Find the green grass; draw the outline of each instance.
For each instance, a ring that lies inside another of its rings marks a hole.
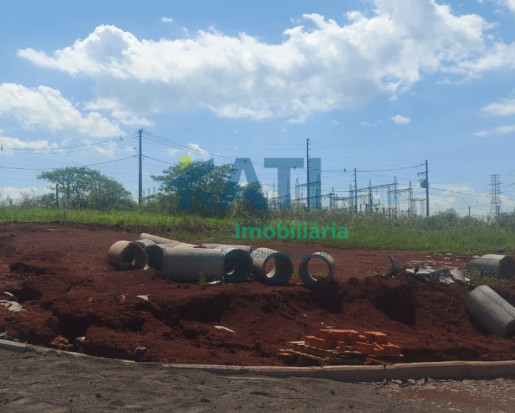
[[[323,245],[345,248],[412,250],[474,254],[500,252],[511,255],[515,249],[515,214],[505,214],[497,220],[488,222],[466,217],[461,218],[451,211],[434,215],[428,218],[418,217],[389,217],[379,214],[353,214],[346,211],[329,210],[309,211],[272,211],[260,217],[250,215],[240,218],[210,218],[183,214],[171,215],[138,210],[105,212],[88,210],[63,210],[39,208],[24,208],[16,206],[0,206],[0,221],[9,222],[65,222],[92,223],[108,225],[133,225],[153,227],[173,233],[175,238],[185,240],[202,239],[206,241],[235,241],[235,223],[239,222],[241,226],[275,226],[279,220],[286,225],[293,221],[307,222],[308,226],[316,222],[317,227],[330,226],[333,221],[338,226],[346,226],[349,231],[348,239],[295,240],[286,242],[307,243],[317,242]],[[263,239],[248,241],[254,244],[272,242],[278,242],[277,238],[270,240]],[[240,244],[246,240],[238,240]]]
[[[50,222],[99,224],[112,226],[117,225],[132,225],[154,227],[173,232],[176,238],[187,240],[201,237],[207,241],[226,240],[234,236],[234,218],[207,218],[190,215],[169,215],[153,213],[142,211],[116,211],[106,212],[90,210],[63,210],[40,208],[25,208],[0,206],[0,222]]]
[[[509,282],[510,280],[505,279],[494,276],[478,269],[474,268],[466,271],[465,276],[470,279],[470,285],[475,286],[483,285],[487,285],[494,288],[500,286],[505,283]]]
[[[276,214],[285,222],[296,220],[306,222],[310,226],[315,220],[318,226],[326,226],[334,222],[338,226],[347,226],[349,233],[349,238],[344,240],[332,239],[320,240],[320,244],[344,248],[386,249],[403,250],[418,250],[430,252],[446,252],[472,254],[481,254],[489,252],[502,252],[510,255],[515,249],[515,216],[506,214],[495,220],[489,222],[467,217],[458,217],[454,211],[450,211],[436,214],[428,218],[411,216],[389,217],[379,214],[352,214],[347,211],[327,210],[301,212],[296,218],[291,211]]]

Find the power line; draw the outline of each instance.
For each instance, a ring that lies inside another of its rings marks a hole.
[[[39,168],[30,168],[18,167],[0,166],[1,169],[21,170],[38,171],[42,171],[57,170],[66,168],[67,167],[43,168],[45,169]],[[84,167],[90,167],[95,166],[112,163],[134,158],[138,155],[132,155],[127,157],[126,157],[108,161],[101,162],[90,164],[82,164],[79,166]]]
[[[425,165],[424,163],[421,164],[415,165],[402,167],[385,169],[375,170],[362,170],[346,169],[348,168],[342,169],[323,169],[322,172],[337,172],[341,173],[341,172],[345,173],[350,172],[355,173],[353,172],[362,173],[367,173],[388,172],[400,170],[411,169],[421,167]]]
[[[132,139],[138,135],[127,135],[129,136],[113,138],[97,142],[92,142],[83,144],[66,146],[60,147],[36,148],[19,148],[2,145],[2,151],[30,152],[56,152],[57,154],[62,153],[72,153],[76,151],[63,152],[64,150],[71,149],[76,149],[92,147],[101,147],[115,142]]]

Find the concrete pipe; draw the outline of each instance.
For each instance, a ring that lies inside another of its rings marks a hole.
[[[243,250],[249,253],[252,252],[252,246],[246,245],[231,245],[227,244],[207,243],[203,243],[199,245],[202,248],[213,248],[218,249],[237,248]]]
[[[144,248],[145,248],[151,245],[155,245],[156,243],[153,241],[149,239],[140,239],[136,241],[134,241],[138,244]]]
[[[266,283],[273,284],[284,284],[288,282],[293,274],[294,268],[293,264],[290,258],[287,254],[266,248],[258,248],[251,253],[252,259],[253,259],[252,272],[257,278]],[[274,266],[271,271],[267,272],[266,266],[271,259],[274,264]]]
[[[214,248],[217,250],[221,250],[225,256],[225,272],[224,277],[227,282],[241,282],[247,280],[251,273],[253,262],[250,252],[236,247],[226,246],[226,248]]]
[[[505,337],[510,337],[515,335],[515,308],[489,287],[490,286],[483,285],[476,288],[467,295],[465,302],[466,307],[469,313],[483,325],[498,336]]]
[[[514,259],[510,256],[501,255],[493,254],[487,254],[475,259],[469,261],[466,265],[466,269],[472,269],[476,268],[499,277],[508,279],[512,278],[515,273],[515,263]]]
[[[158,244],[154,243],[149,245],[144,248],[148,256],[148,263],[149,267],[160,270],[162,266],[163,255],[167,251],[180,246],[189,246],[189,244],[183,244],[175,240],[173,243],[162,244]]]
[[[141,233],[140,236],[140,240],[146,239],[149,240],[153,241],[155,244],[180,245],[196,247],[198,245],[191,244],[169,239],[146,233]]]
[[[125,241],[117,241],[109,248],[108,255],[108,262],[115,267],[129,269],[127,268],[141,269],[146,267],[148,262],[148,256],[142,246],[135,242]]]
[[[218,249],[211,249],[195,248],[187,246],[178,246],[170,248],[166,247],[163,250],[160,270],[163,277],[173,281],[184,282],[198,282],[201,280],[208,282],[222,279],[226,273],[226,256],[222,250]]]
[[[328,283],[334,279],[335,267],[334,259],[329,254],[322,252],[314,252],[304,257],[299,266],[299,276],[305,285],[310,286],[320,284],[324,284]],[[322,278],[318,278],[310,274],[308,270],[308,266],[309,262],[314,259],[322,260],[326,264],[327,268],[327,275]]]
[[[250,275],[252,268],[252,258],[250,253],[252,248],[251,246],[242,245],[212,244],[204,243],[200,245],[200,248],[215,249],[223,251],[226,257],[226,261],[225,280],[229,282],[241,282],[247,280]]]
[[[165,244],[176,243],[180,241],[177,241],[147,233],[141,233],[139,239],[140,237],[140,240],[144,239],[148,239],[153,241],[154,243],[159,244]]]

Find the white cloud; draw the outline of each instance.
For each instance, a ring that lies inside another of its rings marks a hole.
[[[119,108],[117,102],[111,99],[100,99],[90,102],[86,102],[83,108],[87,110],[100,111],[106,111],[110,112],[111,116],[118,120],[122,124],[129,126],[149,127],[153,127],[155,123],[143,117],[137,116],[131,113],[126,110]]]
[[[484,137],[494,135],[501,135],[510,134],[515,132],[515,125],[503,125],[495,127],[489,130],[483,129],[478,131],[473,134],[475,136]]]
[[[491,115],[500,116],[506,116],[515,114],[515,99],[505,99],[499,103],[495,102],[488,105],[482,108],[482,111],[484,111]]]
[[[101,137],[124,134],[118,127],[95,111],[83,114],[73,106],[71,102],[62,97],[60,91],[43,85],[36,88],[28,88],[22,85],[10,83],[0,84],[0,116],[12,117],[19,121],[26,128],[38,128],[58,132],[71,132],[96,137]]]
[[[30,198],[42,195],[49,192],[48,188],[40,187],[30,186],[28,187],[0,187],[0,204],[9,204],[9,200],[11,200],[15,203],[21,200],[25,197],[29,197]]]
[[[174,156],[178,154],[179,150],[177,149],[168,149],[167,152],[169,155]]]
[[[515,0],[502,0],[502,3],[513,13],[515,13]]]
[[[403,115],[398,114],[390,118],[394,123],[399,125],[408,124],[411,122],[410,118],[402,116]]]
[[[477,192],[472,188],[466,185],[438,184],[431,184],[430,195],[430,207],[432,212],[444,211],[450,209],[455,209],[461,215],[468,215],[468,207],[471,206],[471,215],[476,216],[485,216],[489,214],[490,210],[490,198],[488,193],[481,193]]]
[[[477,76],[486,71],[501,69],[515,69],[515,43],[508,44],[499,42],[497,42],[487,51],[477,57],[477,58],[460,63],[460,68],[465,71],[471,76]]]
[[[195,155],[205,157],[209,156],[209,152],[208,151],[201,148],[198,144],[194,143],[188,143],[188,147],[190,150],[188,151],[190,155]]]
[[[431,0],[373,0],[373,12],[349,12],[345,23],[341,24],[317,14],[304,14],[302,22],[284,31],[284,40],[277,44],[266,43],[245,33],[230,37],[214,30],[199,32],[189,38],[152,40],[141,39],[114,26],[105,25],[97,27],[89,36],[51,54],[29,48],[18,51],[18,55],[38,65],[59,70],[74,76],[89,76],[97,82],[98,98],[112,100],[120,112],[141,116],[147,114],[200,108],[212,111],[222,117],[260,119],[275,117],[287,117],[297,124],[313,113],[351,107],[382,94],[397,95],[410,89],[425,73],[446,72],[476,73],[493,66],[481,61],[486,51],[484,32],[489,26],[479,15],[455,15],[450,7]],[[508,59],[495,64],[509,65]],[[498,44],[500,48],[509,46]]]
[[[361,122],[361,125],[367,127],[376,127],[384,124],[383,123],[381,120],[376,120],[378,121],[370,122],[365,121]]]
[[[170,23],[174,21],[173,18],[167,17],[161,17],[161,22],[166,23]]]
[[[57,149],[58,145],[54,143],[50,144],[47,140],[27,141],[23,141],[17,138],[15,138],[0,136],[0,156],[4,154],[12,154],[21,149],[27,150],[28,149],[34,149],[40,151],[45,151],[51,149]]]

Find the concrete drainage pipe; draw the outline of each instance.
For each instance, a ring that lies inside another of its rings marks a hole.
[[[108,255],[108,263],[116,267],[128,269],[128,268],[139,269],[146,268],[148,261],[148,256],[142,246],[135,242],[125,241],[117,241],[109,248]]]
[[[241,250],[243,250],[247,252],[252,252],[252,246],[246,245],[233,245],[225,244],[207,243],[203,243],[199,246],[202,248],[213,248],[220,249],[237,248]]]
[[[178,242],[171,244],[152,244],[145,247],[145,250],[148,256],[148,263],[149,267],[155,269],[160,270],[162,266],[163,256],[166,250],[174,248],[180,244]]]
[[[480,285],[468,294],[465,301],[465,305],[470,314],[496,335],[503,337],[510,337],[515,335],[515,308],[487,285]]]
[[[195,248],[187,246],[176,246],[171,248],[165,247],[163,250],[160,269],[162,277],[179,282],[198,282],[202,280],[208,282],[222,279],[226,273],[226,256],[222,250],[218,249],[211,249]]]
[[[194,244],[190,244],[157,236],[152,234],[145,233],[141,233],[140,236],[140,240],[150,240],[154,242],[155,244],[180,245],[195,246]]]
[[[216,250],[221,250],[225,255],[225,262],[224,266],[225,272],[224,277],[227,282],[241,282],[247,280],[251,273],[253,262],[250,252],[242,249],[228,246],[221,248],[216,248]]]
[[[478,269],[482,271],[487,272],[501,278],[509,279],[513,278],[515,271],[515,263],[514,259],[510,256],[499,255],[495,254],[487,254],[472,260],[467,263],[466,266],[467,269]]]
[[[134,241],[138,244],[144,248],[145,248],[151,245],[155,245],[156,243],[154,241],[147,239],[140,239],[136,241]]]
[[[329,254],[322,252],[314,252],[304,257],[299,266],[299,276],[305,285],[310,286],[320,284],[324,284],[328,283],[334,279],[335,267],[334,259]],[[324,278],[315,277],[309,273],[308,264],[312,259],[322,260],[327,267],[327,274]]]
[[[252,266],[252,272],[257,278],[266,283],[273,284],[286,284],[290,279],[293,274],[294,268],[293,264],[289,256],[285,253],[265,248],[258,248],[252,252],[253,265]],[[267,272],[267,265],[270,261],[272,259],[274,265],[272,269]]]
[[[209,249],[217,249],[223,251],[226,257],[225,268],[225,280],[229,282],[241,282],[246,280],[250,275],[252,268],[252,258],[250,253],[252,249],[252,246],[242,245],[233,245],[209,243],[203,243],[199,247]]]

